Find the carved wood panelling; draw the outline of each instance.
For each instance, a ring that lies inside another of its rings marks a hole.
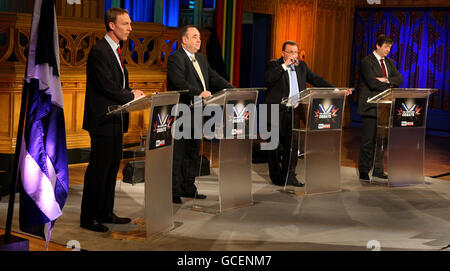
[[[244,12],[253,13],[265,14],[269,14],[273,15],[275,11],[275,1],[271,0],[243,0],[243,10]]]
[[[60,73],[63,93],[67,143],[68,148],[80,148],[91,147],[88,133],[82,129],[86,80],[86,63],[89,52],[94,44],[106,34],[103,20],[97,19],[88,20],[80,18],[57,17],[60,51]],[[29,39],[31,20],[31,14],[15,13],[0,13],[0,114],[5,117],[0,119],[0,153],[10,153],[14,152],[20,109],[20,105]],[[130,87],[142,90],[147,94],[166,91],[166,69],[168,55],[174,50],[173,46],[179,35],[179,28],[167,27],[161,24],[136,22],[132,24],[133,30],[129,40],[122,44],[124,59],[130,74]],[[140,136],[148,127],[148,112],[133,112],[130,116],[130,130],[125,136],[125,143],[139,142]],[[202,41],[206,45],[211,34],[207,31],[201,31]],[[206,46],[202,46],[201,52],[206,54]]]

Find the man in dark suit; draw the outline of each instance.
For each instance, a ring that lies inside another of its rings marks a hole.
[[[278,129],[280,138],[278,148],[268,152],[268,162],[270,177],[273,184],[283,186],[286,184],[296,186],[304,186],[295,178],[295,166],[297,163],[297,150],[292,150],[295,154],[292,155],[292,164],[289,168],[289,158],[291,154],[292,126],[292,108],[289,103],[288,106],[280,104],[283,98],[293,96],[305,89],[307,82],[317,87],[333,87],[333,85],[311,71],[303,61],[298,61],[298,46],[296,42],[288,40],[283,43],[282,50],[282,57],[278,59],[269,61],[265,74],[265,80],[267,88],[266,101],[270,113],[270,108],[272,104],[279,104],[279,123],[269,123],[270,129]],[[269,121],[272,118],[268,117]]]
[[[211,91],[215,91],[227,88],[232,88],[234,87],[211,68],[205,56],[199,53],[198,54],[201,44],[200,32],[193,26],[189,25],[182,28],[180,34],[181,47],[170,55],[168,59],[167,72],[167,88],[169,91],[180,90],[189,90],[188,93],[183,93],[180,98],[180,103],[184,103],[188,105],[192,104],[195,96],[199,96],[205,98],[211,96]],[[182,203],[181,197],[203,199],[207,196],[198,193],[195,184],[196,171],[199,158],[199,152],[201,140],[197,139],[193,139],[193,127],[182,127],[191,130],[191,139],[183,138],[174,140],[173,161],[173,175],[172,179],[173,187],[173,202],[178,204]],[[193,114],[192,116],[192,125],[193,123]]]
[[[91,151],[89,164],[85,173],[84,186],[81,206],[80,227],[99,232],[109,231],[107,227],[101,223],[125,224],[131,222],[129,218],[117,217],[113,212],[116,179],[122,155],[122,148],[123,134],[128,128],[128,114],[124,114],[123,118],[119,115],[107,116],[108,107],[114,105],[122,105],[144,95],[142,91],[129,89],[128,74],[122,60],[119,41],[126,41],[131,31],[131,21],[127,11],[119,8],[112,8],[106,12],[104,17],[107,33],[104,38],[96,43],[89,53],[86,70],[87,76],[85,106],[83,128],[88,131],[91,139]]]
[[[382,160],[383,156],[383,152],[381,148],[378,151],[374,160],[376,142],[377,128],[377,104],[367,104],[367,99],[376,95],[389,88],[400,86],[403,82],[402,76],[396,68],[392,59],[386,57],[389,53],[393,43],[392,39],[384,35],[380,35],[376,41],[376,49],[362,60],[360,70],[359,101],[358,112],[362,117],[362,135],[360,149],[358,167],[361,181],[371,181],[368,174],[373,167],[372,176],[387,179],[387,175],[385,174]],[[381,147],[381,144],[386,145],[386,141],[377,145]]]

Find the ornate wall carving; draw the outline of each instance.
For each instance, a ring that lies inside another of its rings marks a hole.
[[[68,148],[77,148],[90,147],[89,134],[81,129],[83,117],[86,80],[86,65],[88,54],[93,45],[106,34],[103,20],[68,17],[57,17],[60,50],[61,78],[64,102],[67,142]],[[29,40],[31,21],[31,14],[19,13],[0,13],[0,115],[5,117],[0,119],[0,153],[14,153],[20,108],[20,104]],[[124,57],[130,76],[130,87],[142,90],[147,94],[166,91],[166,73],[167,57],[173,50],[179,34],[179,28],[167,27],[161,24],[136,22],[132,24],[133,30],[129,40],[122,44]],[[148,111],[131,113],[129,131],[125,136],[125,143],[139,142],[140,135],[146,131],[148,124]],[[202,40],[205,45],[209,38],[209,32],[201,30]],[[206,46],[202,46],[201,53],[206,53]]]

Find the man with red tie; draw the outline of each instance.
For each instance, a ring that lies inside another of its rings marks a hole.
[[[381,148],[376,152],[377,156],[374,158],[375,152],[377,129],[377,104],[367,104],[367,99],[376,95],[389,88],[399,87],[403,82],[402,76],[397,69],[392,59],[387,58],[393,43],[392,39],[383,34],[376,38],[376,49],[361,61],[360,74],[358,114],[362,115],[362,135],[360,149],[358,167],[361,181],[370,181],[369,172],[373,169],[372,176],[380,178],[387,179],[387,175],[385,174],[382,160],[383,156],[383,152]],[[386,142],[377,145],[386,145]]]
[[[113,8],[106,11],[104,18],[107,34],[93,46],[89,54],[86,69],[87,76],[85,106],[83,128],[88,131],[91,139],[91,151],[89,164],[85,174],[80,220],[80,227],[93,231],[104,232],[109,230],[103,223],[120,224],[130,223],[130,219],[116,216],[113,212],[116,179],[122,155],[123,135],[128,129],[128,114],[107,116],[108,107],[114,105],[122,105],[144,95],[142,91],[129,89],[128,73],[123,61],[119,42],[127,40],[132,28],[128,11],[120,8]]]

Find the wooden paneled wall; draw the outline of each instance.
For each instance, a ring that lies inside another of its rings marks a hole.
[[[57,16],[87,18],[93,19],[97,18],[99,19],[103,19],[104,13],[104,0],[82,0],[80,4],[68,4],[66,0],[56,0],[55,2],[56,12]]]
[[[99,18],[103,18],[104,10],[104,0],[82,0],[80,4],[68,4],[66,0],[55,0],[56,12],[57,16],[71,17],[88,18],[92,19]],[[8,12],[23,13],[32,13],[34,5],[34,0],[2,0],[0,3],[0,11]]]
[[[317,7],[314,32],[314,41],[312,58],[310,62],[314,72],[321,75],[338,87],[348,87],[349,85],[352,45],[354,17],[354,8],[349,4],[350,0],[318,0]]]
[[[283,42],[287,40],[295,40],[299,45],[299,50],[304,54],[306,63],[313,71],[322,76],[337,86],[348,87],[350,69],[351,51],[354,14],[355,0],[270,0],[260,1],[244,0],[243,4],[245,12],[272,14],[272,33],[270,49],[270,58],[279,58],[281,54]]]
[[[57,17],[59,37],[61,69],[60,73],[63,93],[67,143],[68,149],[91,147],[88,133],[82,129],[86,80],[86,65],[88,54],[93,45],[106,34],[103,19],[88,19],[73,17]],[[0,117],[0,153],[14,153],[20,110],[21,94],[23,85],[31,22],[31,14],[17,13],[0,13]],[[133,30],[128,41],[123,43],[122,51],[130,76],[130,88],[143,90],[147,94],[166,91],[166,73],[167,57],[173,50],[173,46],[179,35],[179,28],[166,27],[162,24],[148,23],[132,23]],[[131,113],[129,131],[125,136],[125,144],[139,142],[141,134],[145,133],[148,127],[148,111]],[[205,45],[209,37],[209,32],[201,30],[202,40]],[[130,41],[135,44],[130,50]],[[204,54],[206,45],[201,49]]]

